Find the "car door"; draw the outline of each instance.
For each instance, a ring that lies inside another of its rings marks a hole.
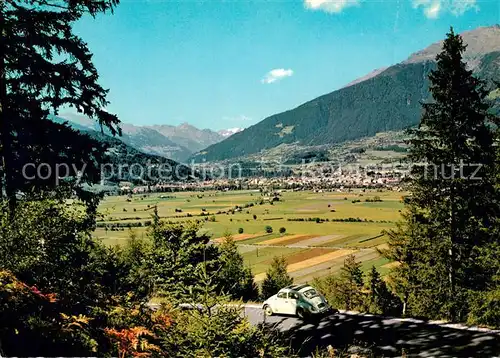
[[[289,292],[288,293],[288,301],[287,303],[289,312],[286,313],[292,314],[296,314],[297,307],[298,303],[299,296],[297,292],[291,291]]]
[[[290,309],[286,306],[288,305],[288,301],[287,292],[278,292],[275,302],[275,306],[273,309],[274,313],[286,314],[288,309]]]
[[[278,312],[281,314],[295,314],[296,312],[296,300],[292,298],[288,292],[280,292],[277,296],[277,300]]]

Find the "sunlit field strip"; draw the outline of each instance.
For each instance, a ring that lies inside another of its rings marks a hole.
[[[263,241],[258,243],[260,245],[284,245],[282,246],[298,243],[304,240],[306,240],[314,237],[317,235],[315,235],[294,234],[296,235],[292,235],[280,237],[268,240]]]
[[[346,249],[340,249],[327,254],[322,255],[312,258],[308,259],[292,264],[288,265],[287,271],[290,273],[306,268],[317,265],[343,257],[356,252],[356,250]],[[262,281],[265,277],[267,273],[262,273],[255,275],[255,281]]]
[[[357,250],[347,249],[341,249],[332,252],[299,262],[288,266],[288,272],[292,272],[300,270],[300,269],[316,265],[325,262],[344,256],[354,253]]]
[[[239,234],[231,235],[234,241],[240,241],[252,238],[258,237],[263,235],[265,235],[261,233],[259,234]],[[217,238],[212,240],[213,242],[220,243],[224,241],[225,239],[225,237],[219,237]]]
[[[316,265],[304,268],[300,270],[292,272],[291,275],[296,283],[310,282],[317,278],[333,274],[338,274],[344,263],[345,256],[342,256],[335,259]],[[359,251],[355,253],[356,260],[361,263],[361,267],[363,271],[368,271],[372,265],[376,265],[378,267],[382,264],[386,263],[388,260],[380,261],[381,259],[379,253],[374,250],[372,251]]]

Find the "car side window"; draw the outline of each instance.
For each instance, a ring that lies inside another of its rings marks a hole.
[[[297,299],[299,298],[298,293],[294,292],[289,292],[289,298],[292,299]]]
[[[277,296],[279,298],[286,299],[287,297],[287,296],[286,292],[279,292]]]

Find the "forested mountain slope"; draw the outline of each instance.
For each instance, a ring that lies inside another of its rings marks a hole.
[[[284,143],[297,143],[301,145],[315,145],[335,143],[374,135],[378,132],[404,129],[416,125],[419,120],[421,112],[420,102],[429,100],[428,83],[427,75],[435,66],[434,58],[441,48],[441,43],[437,43],[410,56],[408,60],[388,68],[366,79],[317,98],[291,110],[271,116],[256,124],[236,134],[197,153],[193,158],[197,161],[205,160],[212,161],[228,159],[257,153],[264,149],[269,149]],[[472,43],[466,54],[469,66],[477,76],[484,78],[491,84],[493,79],[500,79],[500,26],[491,26],[463,33],[464,43]]]
[[[101,163],[103,171],[101,176],[109,182],[130,181],[141,183],[148,183],[163,182],[171,180],[180,180],[191,179],[191,169],[187,166],[161,156],[143,152],[130,145],[117,137],[113,137],[109,135],[80,124],[75,123],[71,123],[71,127],[89,136],[96,141],[104,145],[106,149],[105,162]],[[65,123],[66,119],[54,116],[50,119],[57,123]],[[151,165],[151,177],[149,177],[148,169]],[[163,173],[158,172],[159,166],[162,166]],[[135,165],[136,171],[129,169]],[[140,175],[140,170],[144,170],[143,176]],[[122,170],[120,174],[120,166],[122,166]],[[168,172],[169,167],[172,171]],[[178,167],[177,171],[174,169]]]

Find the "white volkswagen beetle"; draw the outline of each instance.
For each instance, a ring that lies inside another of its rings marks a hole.
[[[264,302],[262,307],[266,315],[270,316],[274,314],[284,314],[295,315],[301,318],[305,318],[307,316],[316,316],[327,313],[334,312],[338,312],[338,310],[332,309],[323,295],[322,295],[310,285],[305,284],[301,285],[291,285],[282,289],[276,294],[270,297]]]

